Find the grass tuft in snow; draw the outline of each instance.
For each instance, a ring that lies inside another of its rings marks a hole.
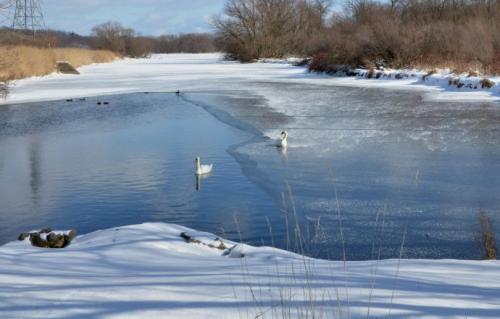
[[[8,93],[8,83],[4,82],[0,82],[0,99],[5,99],[7,97]]]
[[[497,256],[497,251],[495,235],[492,225],[491,219],[489,217],[483,210],[479,210],[479,216],[481,231],[479,241],[480,241],[480,245],[484,255],[484,259],[489,260],[496,260]]]
[[[232,248],[228,248],[222,240],[217,237],[213,239],[212,243],[207,243],[201,240],[195,238],[186,232],[182,232],[181,234],[180,232],[180,237],[184,239],[187,243],[198,244],[207,246],[210,248],[212,248],[220,250],[225,251]]]
[[[496,83],[487,78],[485,78],[480,81],[481,87],[481,88],[485,89],[490,89],[496,85]]]
[[[430,77],[433,75],[438,73],[437,70],[431,70],[421,78],[423,79],[421,80],[425,81]]]

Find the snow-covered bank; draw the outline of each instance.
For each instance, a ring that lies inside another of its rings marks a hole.
[[[414,69],[412,70],[401,70],[389,69],[375,70],[357,69],[353,71],[358,79],[367,80],[393,80],[397,81],[404,80],[410,81],[410,84],[418,84],[441,89],[454,95],[454,98],[473,100],[478,99],[494,99],[500,97],[500,76],[494,77],[481,76],[480,74],[466,73],[457,74],[448,69],[433,70],[429,72]],[[443,100],[453,99],[450,95],[440,93],[436,97]]]
[[[452,100],[456,99],[473,101],[476,100],[500,100],[500,76],[485,76],[477,72],[463,73],[458,74],[453,72],[449,69],[437,69],[430,71],[426,71],[415,69],[392,69],[388,68],[374,69],[366,69],[358,68],[352,69],[340,66],[329,72],[312,72],[312,74],[330,76],[339,79],[336,84],[339,85],[358,86],[362,87],[369,86],[391,87],[398,88],[409,87],[415,85],[438,89],[441,90],[432,96],[433,99],[442,100]],[[292,57],[283,59],[260,59],[258,63],[281,64],[296,66],[304,66],[308,64],[308,59]],[[378,80],[383,82],[370,83],[370,80]],[[396,83],[392,81],[397,81],[402,83]],[[353,82],[350,79],[358,80]]]
[[[69,248],[61,250],[47,250],[31,247],[28,242],[13,242],[0,248],[0,318],[224,318],[305,318],[306,312],[322,318],[365,318],[369,317],[416,318],[498,318],[500,314],[500,265],[499,261],[411,260],[391,260],[376,262],[331,262],[308,259],[280,250],[237,245],[230,254],[203,244],[188,243],[179,236],[183,231],[204,243],[218,246],[220,242],[215,235],[197,232],[180,226],[164,224],[144,224],[105,230],[77,237]],[[233,247],[234,243],[221,239],[227,247]]]
[[[298,59],[282,60],[264,60],[272,63],[257,63],[241,64],[237,62],[222,61],[222,54],[164,54],[154,56],[149,59],[126,59],[104,64],[96,64],[79,68],[81,75],[70,75],[54,74],[47,76],[13,81],[7,99],[0,99],[0,104],[18,103],[45,100],[53,100],[89,96],[147,91],[172,92],[178,89],[185,91],[210,91],[239,90],[250,82],[262,82],[289,83],[330,87],[340,86],[361,87],[369,87],[423,91],[426,98],[445,100],[498,100],[500,96],[500,78],[491,78],[498,85],[488,90],[476,90],[467,88],[469,82],[465,83],[460,89],[448,86],[449,75],[441,74],[434,74],[426,81],[422,81],[417,77],[406,77],[396,80],[395,76],[391,79],[382,77],[378,79],[367,79],[363,77],[337,77],[308,72],[305,67],[292,66]],[[479,82],[482,79],[470,78],[466,81]],[[388,70],[388,74],[397,72]]]

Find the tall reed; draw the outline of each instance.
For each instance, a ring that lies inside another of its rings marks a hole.
[[[47,75],[56,71],[56,61],[66,61],[76,68],[93,63],[101,63],[113,61],[119,57],[116,54],[109,51],[81,49],[79,48],[43,48],[27,46],[2,46],[0,49],[0,82],[5,83],[9,81],[35,76],[40,76]]]

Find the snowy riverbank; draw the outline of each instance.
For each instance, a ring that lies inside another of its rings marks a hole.
[[[0,99],[0,104],[20,103],[44,100],[51,100],[111,94],[143,92],[143,91],[172,92],[178,89],[185,91],[219,91],[235,89],[241,89],[241,85],[251,81],[320,85],[326,87],[344,86],[422,91],[426,99],[434,100],[489,101],[500,99],[500,77],[490,78],[496,85],[489,89],[482,89],[480,83],[483,77],[474,77],[460,76],[460,88],[455,85],[450,86],[449,81],[457,78],[446,69],[431,75],[425,81],[421,81],[426,72],[411,70],[387,70],[378,78],[368,79],[364,76],[352,77],[340,77],[309,72],[303,67],[294,66],[300,59],[278,60],[264,60],[265,63],[254,63],[244,64],[222,60],[222,54],[167,54],[155,55],[147,59],[126,59],[104,64],[96,64],[79,68],[80,75],[53,74],[48,76],[25,79],[12,82],[7,99]],[[361,74],[367,71],[359,70]],[[401,78],[396,74],[403,74]]]
[[[423,85],[443,90],[441,94],[437,94],[437,98],[443,100],[452,99],[452,95],[456,98],[460,98],[472,100],[477,99],[500,99],[500,76],[492,77],[484,76],[477,73],[465,73],[457,74],[448,69],[438,69],[427,72],[415,69],[409,70],[405,69],[401,70],[393,69],[369,70],[363,69],[357,69],[352,71],[357,79],[369,81],[369,80],[402,81],[402,80],[411,81],[407,84],[416,85]],[[340,73],[339,76],[345,76]],[[443,94],[444,92],[448,92],[448,94]]]
[[[28,242],[13,242],[0,248],[0,318],[209,318],[304,318],[306,313],[325,318],[364,318],[368,317],[399,318],[497,318],[500,314],[500,263],[495,261],[413,260],[391,260],[376,262],[331,262],[308,259],[280,250],[237,245],[229,254],[207,245],[219,246],[220,242],[215,235],[200,233],[180,226],[164,224],[144,224],[104,230],[77,237],[69,248],[61,250],[48,250],[31,247]],[[187,243],[180,235],[183,231],[203,243]],[[230,249],[235,243],[222,240]]]
[[[500,100],[500,76],[489,76],[483,75],[478,72],[460,73],[458,74],[449,69],[435,69],[430,71],[426,71],[415,69],[393,69],[389,68],[371,69],[364,69],[360,68],[348,69],[339,66],[337,69],[330,72],[312,72],[312,74],[334,77],[339,80],[337,85],[350,85],[363,87],[373,85],[370,81],[377,82],[385,87],[391,87],[391,82],[394,87],[419,85],[441,90],[435,94],[434,99],[451,100],[458,98],[468,100]],[[293,57],[282,59],[262,59],[258,60],[259,63],[272,64],[282,64],[294,66],[304,66],[308,64],[308,59]],[[353,83],[351,79],[359,80]]]

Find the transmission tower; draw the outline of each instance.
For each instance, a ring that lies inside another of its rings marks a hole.
[[[44,19],[40,0],[12,0],[13,2],[14,15],[12,23],[12,28],[17,30],[28,31],[32,32],[34,36],[37,30],[44,28]]]

